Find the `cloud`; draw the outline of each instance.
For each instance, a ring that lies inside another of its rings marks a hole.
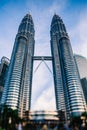
[[[15,39],[17,33],[18,27],[20,23],[20,16],[18,12],[18,10],[13,10],[15,9],[11,6],[9,11],[9,5],[5,5],[4,7],[3,5],[2,12],[3,13],[0,13],[2,17],[0,23],[0,58],[2,58],[2,56],[6,56],[6,57],[10,58],[11,54]]]
[[[55,97],[53,89],[53,86],[52,86],[48,87],[48,88],[43,90],[40,96],[39,95],[37,99],[36,97],[36,100],[32,107],[32,110],[55,110],[56,109],[55,102]]]
[[[56,0],[54,1],[53,2],[53,3],[49,8],[48,10],[51,15],[55,13],[60,13],[66,6],[67,0],[65,0],[61,2],[61,0]]]
[[[32,92],[32,102],[31,109],[34,110],[32,109],[37,110],[49,110],[50,107],[50,110],[54,110],[55,108],[55,98],[54,87],[53,78],[53,74],[51,73],[50,72],[47,68],[43,62],[42,62],[40,66],[37,70],[33,75],[33,79]],[[52,64],[49,62],[47,62],[48,65],[51,69],[52,71]],[[34,68],[35,71],[36,67],[36,66],[40,63],[36,62]]]
[[[87,58],[87,15],[86,14],[87,10],[83,10],[85,11],[82,11],[80,15],[79,14],[78,22],[70,32],[70,35],[73,48],[74,52],[74,53],[79,54]]]

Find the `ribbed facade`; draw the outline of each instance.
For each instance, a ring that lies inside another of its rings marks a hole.
[[[82,87],[81,86],[79,77],[78,73],[74,59],[72,50],[68,34],[67,34],[65,26],[62,20],[59,16],[55,14],[53,17],[51,25],[51,33],[50,31],[51,37],[51,48],[53,59],[53,68],[54,76],[55,90],[56,102],[57,110],[62,110],[66,109],[65,110],[68,118],[70,115],[74,116],[79,115],[86,110],[86,106],[84,98],[82,91]]]
[[[19,27],[17,36],[16,37],[12,53],[9,69],[4,91],[1,103],[2,104],[6,103],[10,108],[14,109],[18,109],[21,116],[23,116],[23,111],[29,110],[30,109],[31,95],[32,78],[33,64],[32,58],[34,54],[34,26],[32,18],[30,14],[27,14],[23,19]]]

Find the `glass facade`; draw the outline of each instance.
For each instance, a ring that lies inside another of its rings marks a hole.
[[[76,53],[74,56],[78,70],[79,76],[80,76],[80,80],[81,82],[84,95],[86,102],[86,106],[87,104],[87,59],[84,57],[80,55],[76,55]]]
[[[57,110],[65,110],[68,118],[70,115],[75,116],[79,115],[83,112],[86,111],[86,106],[84,98],[82,91],[82,87],[81,86],[79,77],[75,62],[73,55],[73,54],[69,38],[67,33],[66,30],[65,26],[62,20],[59,16],[55,14],[53,17],[51,25],[51,48],[53,59],[53,64],[54,78],[55,90],[56,102]]]
[[[86,106],[87,104],[87,78],[82,78],[81,81],[82,86],[84,95],[86,102]]]
[[[75,54],[74,57],[76,62],[76,66],[77,65],[80,77],[80,79],[85,78],[86,77],[87,79],[87,58],[84,57],[80,55]]]
[[[10,62],[8,58],[6,57],[2,57],[0,65],[0,103],[1,101],[2,95],[4,87],[4,84],[6,80],[7,76],[7,74],[9,66],[9,62]]]
[[[27,14],[23,19],[19,27],[17,36],[16,37],[15,41],[11,58],[11,60],[8,73],[7,79],[5,83],[5,86],[2,98],[1,103],[2,104],[6,103],[10,108],[14,109],[18,109],[21,117],[23,116],[23,112],[28,110],[30,109],[31,95],[32,78],[33,64],[32,58],[34,54],[34,26],[32,18],[30,14]]]

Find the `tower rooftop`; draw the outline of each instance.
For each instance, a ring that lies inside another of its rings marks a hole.
[[[28,14],[27,12],[26,17],[32,18],[31,14],[29,12]]]
[[[53,24],[56,20],[61,21],[62,21],[61,17],[55,13],[54,13],[51,24]]]
[[[22,21],[24,21],[26,18],[30,20],[30,22],[31,20],[33,24],[33,20],[32,17],[30,13],[27,13],[24,17]]]

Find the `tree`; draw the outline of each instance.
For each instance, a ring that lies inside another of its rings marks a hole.
[[[8,128],[15,130],[15,124],[18,124],[20,120],[20,118],[18,116],[18,110],[14,110],[10,108],[6,105],[4,105],[1,113],[1,116],[0,116],[2,120],[1,121],[2,127],[4,128],[5,126],[6,130]],[[10,123],[9,121],[10,119]]]

